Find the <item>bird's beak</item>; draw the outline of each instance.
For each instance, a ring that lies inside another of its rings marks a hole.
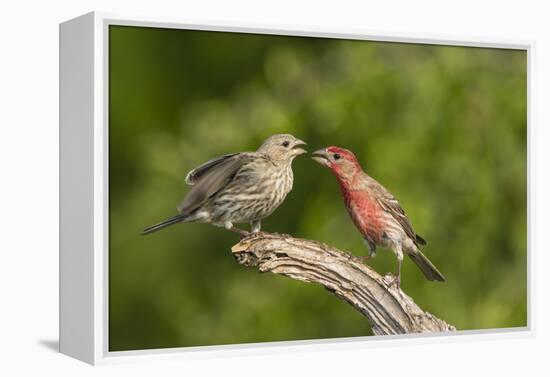
[[[307,143],[299,139],[297,139],[294,141],[294,145],[292,148],[294,152],[294,155],[298,156],[299,155],[305,154],[308,152],[304,149],[299,147],[301,145],[307,145]]]
[[[327,149],[321,149],[312,153],[312,159],[324,166],[328,167],[330,166],[329,157],[329,153],[325,150]]]

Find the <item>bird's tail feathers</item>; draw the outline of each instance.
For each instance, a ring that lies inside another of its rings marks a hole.
[[[188,219],[188,215],[183,215],[179,214],[165,220],[161,222],[148,227],[144,229],[141,233],[143,235],[149,234],[174,224],[185,221]]]
[[[424,254],[418,249],[415,253],[408,254],[413,261],[420,269],[428,280],[433,281],[446,281],[446,279],[443,275]]]

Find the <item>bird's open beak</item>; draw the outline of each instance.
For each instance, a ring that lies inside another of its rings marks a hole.
[[[329,153],[325,150],[327,149],[321,149],[312,153],[312,159],[324,166],[329,167],[330,164],[329,159]]]
[[[304,149],[299,147],[301,145],[307,145],[307,143],[299,139],[296,139],[292,148],[294,152],[294,155],[298,156],[299,155],[305,154],[308,152]]]

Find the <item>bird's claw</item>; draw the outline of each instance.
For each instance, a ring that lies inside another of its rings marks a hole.
[[[244,231],[238,232],[240,236],[241,241],[242,240],[250,237],[252,233],[247,231],[246,231],[242,230]]]
[[[246,239],[244,238],[250,239],[260,237],[264,237],[270,233],[268,233],[263,231],[251,232],[253,231],[247,232],[249,231],[243,231],[241,234],[241,239]]]
[[[393,276],[393,275],[389,273],[384,276],[384,279],[388,287],[388,289],[393,287],[394,286],[398,289],[396,290],[400,290],[400,276]]]
[[[400,277],[398,276],[393,278],[389,285],[389,287],[395,286],[398,291],[400,290]]]

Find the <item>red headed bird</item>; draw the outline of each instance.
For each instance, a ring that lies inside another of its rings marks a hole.
[[[430,281],[445,281],[445,278],[423,253],[419,250],[419,245],[426,245],[426,241],[415,232],[403,209],[393,195],[378,182],[363,171],[355,155],[347,149],[333,146],[314,152],[312,158],[319,163],[329,168],[335,176],[340,186],[347,210],[356,227],[360,231],[370,250],[369,257],[374,257],[377,246],[391,248],[398,258],[398,267],[396,281],[399,288],[401,276],[401,269],[404,253],[410,257]]]

